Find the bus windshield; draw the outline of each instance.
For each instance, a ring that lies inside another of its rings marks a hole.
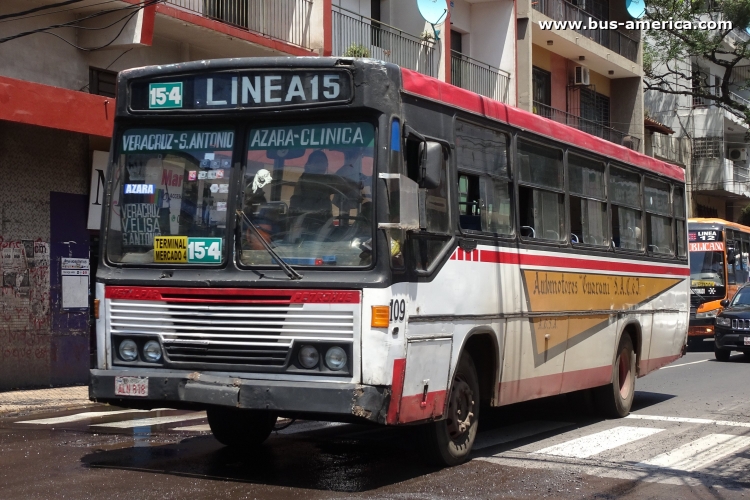
[[[725,282],[724,275],[724,256],[723,252],[715,251],[710,252],[690,252],[690,261],[691,285],[694,288],[719,287],[723,287]]]
[[[119,153],[113,175],[111,209],[109,220],[107,254],[110,262],[140,264],[220,264],[223,260],[234,131],[225,129],[203,130],[141,128],[126,130],[120,138]]]
[[[258,239],[262,237],[286,263],[295,266],[369,266],[372,261],[373,218],[372,209],[372,183],[374,168],[374,127],[368,123],[326,123],[283,127],[261,127],[250,130],[247,139],[246,163],[242,177],[242,209],[245,215],[241,235],[241,263],[248,266],[273,265],[275,260]],[[248,220],[255,226],[258,232],[250,229]]]

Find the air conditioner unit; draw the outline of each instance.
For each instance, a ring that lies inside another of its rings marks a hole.
[[[575,66],[574,71],[574,85],[590,85],[590,77],[589,68],[582,66]]]
[[[747,148],[730,148],[728,154],[730,160],[737,161],[747,161]]]

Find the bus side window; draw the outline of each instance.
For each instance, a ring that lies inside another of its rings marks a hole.
[[[459,174],[459,224],[462,230],[478,231],[506,235],[512,234],[511,199],[512,186],[508,169],[508,149],[509,139],[508,135],[496,130],[457,120],[456,125],[456,161]]]
[[[519,139],[518,144],[519,188],[519,201],[520,231],[521,237],[557,241],[563,241],[567,239],[564,230],[564,195],[562,150],[549,147]]]
[[[734,231],[726,230],[725,234],[727,261],[727,283],[731,285],[737,284],[737,278],[736,273],[738,261],[739,249],[735,237],[736,235]]]
[[[610,167],[609,180],[609,197],[611,205],[612,231],[612,241],[616,248],[631,250],[642,250],[642,204],[640,184],[640,175],[618,168]]]
[[[740,258],[742,273],[742,283],[747,282],[750,275],[749,263],[750,251],[750,242],[749,238],[750,236],[746,233],[742,233],[742,250]]]

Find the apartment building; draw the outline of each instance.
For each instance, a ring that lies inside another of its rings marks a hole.
[[[631,19],[622,0],[518,0],[517,53],[518,106],[522,108],[638,151],[643,152],[644,131],[642,85],[642,46],[639,32],[630,32],[623,29],[613,30],[589,29],[589,18],[598,21],[627,21]],[[554,21],[567,21],[582,24],[576,29],[542,29],[543,24]]]
[[[750,147],[747,141],[748,127],[742,118],[731,112],[714,105],[712,100],[680,95],[669,95],[653,89],[645,93],[645,107],[649,115],[675,131],[673,139],[690,148],[688,175],[689,217],[716,217],[736,222],[741,212],[750,202],[750,171],[747,154]],[[681,62],[680,71],[686,78],[673,77],[675,84],[685,88],[700,87],[712,94],[720,95],[724,69],[704,59],[694,59]],[[750,91],[744,89],[750,76],[750,61],[744,65],[735,66],[733,73],[733,80],[729,82],[730,96],[734,100],[750,106]],[[743,32],[732,32],[726,40],[728,44],[747,41],[748,34]]]

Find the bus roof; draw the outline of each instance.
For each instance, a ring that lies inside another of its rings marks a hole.
[[[750,227],[733,222],[721,219],[715,218],[689,218],[688,221],[689,224],[704,224],[708,225],[721,226],[722,228],[727,227],[734,229],[739,230],[743,232],[750,233]]]
[[[567,143],[584,149],[602,154],[682,182],[685,182],[685,170],[679,166],[650,157],[568,126],[526,111],[505,104],[408,69],[401,68],[404,92],[427,98],[459,108]]]

